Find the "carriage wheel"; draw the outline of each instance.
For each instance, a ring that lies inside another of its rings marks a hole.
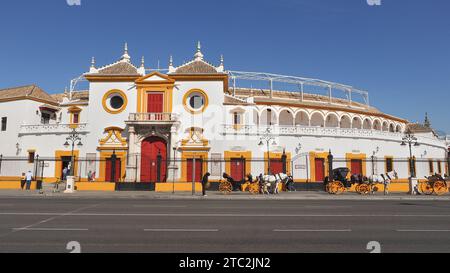
[[[330,182],[326,185],[326,189],[329,194],[336,194],[337,190],[335,186],[335,183],[334,182]]]
[[[433,187],[434,191],[437,195],[442,195],[446,193],[447,193],[447,186],[445,182],[443,181],[438,181],[436,182],[435,182]]]
[[[430,195],[432,194],[434,190],[432,186],[429,182],[423,182],[425,183],[421,183],[420,188],[422,192],[426,195]]]
[[[232,184],[229,182],[221,182],[219,186],[219,191],[224,194],[228,194],[232,192]]]
[[[259,188],[259,184],[257,183],[253,183],[249,185],[248,188],[249,192],[254,195],[259,194],[260,190]]]
[[[370,186],[367,184],[360,184],[358,188],[358,193],[362,195],[366,195],[370,193]]]
[[[335,194],[339,194],[337,195],[344,193],[346,188],[345,187],[343,183],[341,182],[336,182],[337,186],[337,193]]]

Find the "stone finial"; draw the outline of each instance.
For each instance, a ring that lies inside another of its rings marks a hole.
[[[91,62],[91,68],[95,68],[95,57],[92,57]]]
[[[222,73],[220,72],[224,72],[224,58],[222,54],[220,57],[220,65],[216,68],[217,72]]]
[[[424,126],[428,128],[431,128],[431,123],[428,116],[428,113],[425,113],[425,117]]]
[[[124,48],[124,55],[123,53],[121,61],[128,62],[130,62],[131,58],[128,52],[128,44],[126,41]]]
[[[200,41],[198,41],[197,46],[197,51],[195,55],[194,56],[195,60],[203,60],[204,55],[203,54],[201,51],[201,45]]]
[[[168,70],[169,68],[169,73],[174,73],[176,69],[175,68],[173,65],[173,57],[171,54],[169,57],[169,65]]]
[[[90,65],[89,73],[97,73],[98,71],[96,67],[95,66],[96,62],[95,61],[95,57],[92,57],[91,62],[91,67]]]
[[[142,56],[141,61],[141,67],[145,67],[145,58],[146,57]]]

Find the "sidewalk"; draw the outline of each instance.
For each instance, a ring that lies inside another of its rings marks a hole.
[[[393,193],[386,196],[381,193],[369,196],[360,195],[356,193],[347,192],[341,195],[331,195],[325,192],[313,191],[283,192],[277,195],[252,195],[247,192],[234,192],[228,195],[224,195],[218,192],[208,192],[206,197],[201,196],[201,192],[193,196],[191,192],[162,193],[150,191],[122,191],[108,192],[88,191],[76,192],[71,194],[46,192],[40,195],[38,191],[6,190],[0,190],[0,198],[13,198],[17,197],[32,198],[61,198],[68,199],[72,198],[79,199],[85,198],[88,199],[96,198],[101,199],[137,199],[180,200],[200,200],[204,199],[215,200],[437,200],[450,201],[450,194],[440,196],[432,195],[428,196],[424,195],[409,195],[405,193]]]

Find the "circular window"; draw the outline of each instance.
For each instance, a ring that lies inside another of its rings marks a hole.
[[[122,97],[117,95],[118,96],[113,96],[110,100],[110,106],[114,109],[116,110],[121,108],[123,106],[124,102],[123,98]]]
[[[184,105],[187,111],[188,111],[194,114],[203,112],[206,108],[208,104],[208,98],[205,92],[201,90],[197,89],[195,89],[186,93],[184,100]]]
[[[103,100],[103,107],[105,111],[112,114],[116,114],[120,113],[126,108],[127,102],[127,98],[125,94],[125,93],[120,90],[110,90],[104,95]]]

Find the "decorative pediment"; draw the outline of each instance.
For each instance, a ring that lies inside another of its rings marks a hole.
[[[105,132],[106,136],[102,139],[99,140],[99,149],[126,149],[127,147],[127,141],[122,135],[123,129],[118,127],[107,127],[109,128],[105,128]]]
[[[138,84],[149,83],[166,83],[171,84],[175,82],[175,80],[164,74],[158,72],[154,72],[152,73],[147,75],[136,80],[137,85]]]
[[[206,139],[204,137],[202,128],[194,127],[192,127],[188,129],[187,134],[188,136],[184,139],[182,141],[182,146],[185,147],[206,147],[209,145],[209,141]]]

